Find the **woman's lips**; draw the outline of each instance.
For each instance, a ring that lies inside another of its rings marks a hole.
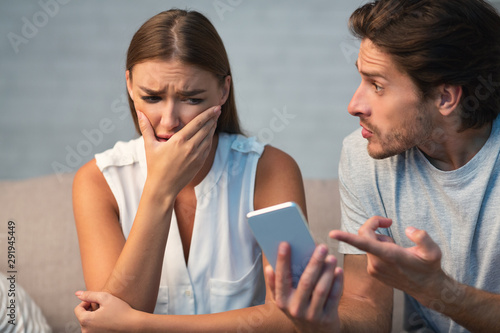
[[[157,135],[156,137],[159,142],[165,142],[169,140],[172,136],[173,135]]]

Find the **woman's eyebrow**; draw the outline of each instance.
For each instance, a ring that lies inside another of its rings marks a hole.
[[[206,90],[204,89],[195,89],[191,90],[183,90],[177,91],[177,94],[181,96],[189,97],[197,95],[206,92]],[[160,95],[165,93],[166,92],[166,88],[159,90],[155,90],[151,89],[141,86],[139,86],[139,88],[149,95]]]
[[[177,92],[177,94],[182,96],[189,97],[193,96],[206,92],[206,90],[202,89],[195,89],[191,90],[181,90]]]
[[[159,95],[165,93],[166,89],[165,88],[160,90],[155,90],[140,86],[138,87],[146,93],[146,94],[151,95]]]

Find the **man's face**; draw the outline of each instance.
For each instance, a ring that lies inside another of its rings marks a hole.
[[[417,92],[417,88],[408,75],[398,70],[389,54],[383,52],[368,39],[364,39],[361,44],[358,59],[356,64],[362,79],[361,83],[348,106],[348,110],[351,115],[359,117],[363,137],[368,140],[368,152],[374,159],[381,159],[396,155],[421,144],[428,140],[433,130],[433,116],[438,113],[432,103],[423,101]]]

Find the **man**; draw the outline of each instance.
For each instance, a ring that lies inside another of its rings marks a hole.
[[[266,275],[278,306],[304,331],[388,332],[391,326],[393,288],[403,290],[406,295],[405,325],[407,330],[423,332],[497,332],[500,313],[500,166],[500,122],[497,118],[500,106],[500,17],[490,5],[481,0],[378,0],[360,7],[350,18],[350,30],[362,40],[356,65],[362,80],[348,107],[349,113],[359,118],[361,129],[345,138],[339,169],[343,230],[332,231],[329,237],[342,241],[339,250],[345,254],[344,271],[332,268],[333,259],[326,256],[324,244],[318,247],[295,290],[289,286],[289,245],[281,244],[275,273],[266,267]],[[344,289],[338,306],[339,288],[343,281]]]

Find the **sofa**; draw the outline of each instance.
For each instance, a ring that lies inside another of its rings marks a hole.
[[[0,181],[0,273],[6,274],[9,270],[7,264],[7,248],[8,222],[13,221],[15,225],[15,234],[16,284],[24,289],[38,305],[55,333],[67,333],[80,332],[80,327],[72,309],[80,302],[74,295],[75,291],[85,289],[82,271],[77,237],[72,209],[71,190],[74,173],[58,175],[49,175],[31,179],[11,181]],[[340,221],[339,194],[336,180],[319,180],[305,179],[305,185],[309,222],[311,231],[317,243],[324,243],[328,245],[330,252],[336,255],[342,265],[342,256],[338,256],[338,243],[328,238],[328,231],[339,227]],[[394,298],[393,332],[402,332],[403,304],[402,292],[396,291]]]

